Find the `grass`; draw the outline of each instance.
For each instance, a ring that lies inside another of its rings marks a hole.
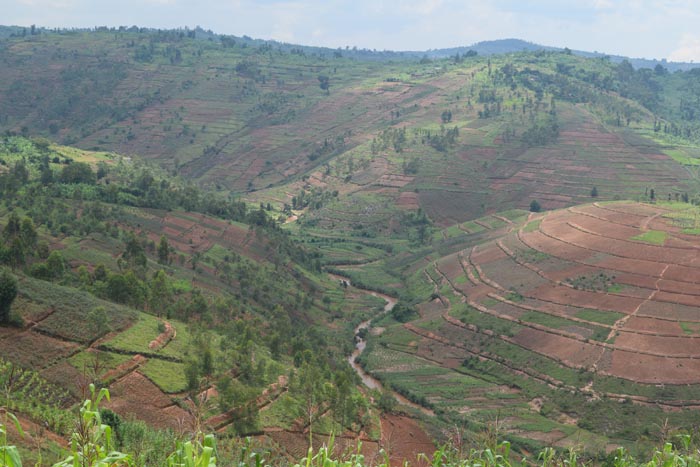
[[[515,252],[516,259],[529,263],[539,263],[544,261],[550,258],[550,255],[541,251],[532,249],[520,249]]]
[[[578,318],[603,324],[612,325],[620,319],[625,316],[623,313],[614,312],[610,311],[602,311],[590,309],[583,309],[576,312],[575,316]]]
[[[692,322],[681,322],[679,323],[681,327],[681,328],[685,334],[689,335],[693,335],[700,334],[700,323]]]
[[[523,227],[523,231],[527,233],[532,232],[539,230],[541,222],[541,219],[537,219],[529,222]]]
[[[631,237],[631,239],[657,245],[663,245],[665,242],[668,235],[665,231],[648,230],[638,235]]]
[[[184,371],[185,367],[183,363],[171,362],[158,359],[150,359],[142,366],[141,370],[145,376],[149,378],[155,384],[165,393],[176,393],[184,391],[187,387],[187,383]]]
[[[187,354],[191,338],[188,330],[188,326],[183,323],[173,320],[168,320],[175,329],[176,335],[165,347],[159,350],[152,350],[148,348],[149,343],[157,337],[161,332],[159,329],[160,320],[154,316],[144,313],[140,313],[138,321],[126,331],[119,334],[104,344],[106,347],[136,353],[157,353],[167,356],[181,359]]]
[[[524,321],[545,326],[550,328],[561,329],[577,325],[577,323],[560,317],[533,311],[528,311],[523,313],[520,318]]]
[[[683,165],[696,166],[700,165],[700,159],[693,157],[689,156],[683,149],[679,148],[672,149],[664,149],[664,153],[670,156],[674,160],[679,163]]]
[[[296,419],[296,414],[299,413],[299,409],[298,402],[291,397],[288,393],[283,393],[280,397],[268,406],[259,414],[260,422],[263,426],[277,426],[284,429],[291,429]]]
[[[149,352],[148,344],[160,334],[158,327],[159,320],[154,316],[143,313],[141,313],[138,320],[130,328],[124,332],[120,333],[112,339],[105,343],[108,347],[121,350],[125,350],[133,352]]]

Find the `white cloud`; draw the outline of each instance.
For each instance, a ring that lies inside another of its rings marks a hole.
[[[419,0],[415,1],[409,2],[403,5],[403,10],[408,12],[415,13],[423,15],[427,15],[432,13],[442,5],[442,0]]]
[[[76,1],[72,0],[20,0],[20,4],[35,8],[65,9],[71,8],[76,6]]]
[[[700,62],[700,37],[689,34],[685,34],[682,38],[677,48],[671,52],[668,58],[670,61],[683,62],[692,62],[690,61]]]
[[[593,8],[597,10],[601,10],[610,9],[614,7],[614,3],[610,0],[592,0],[591,4],[592,4]]]

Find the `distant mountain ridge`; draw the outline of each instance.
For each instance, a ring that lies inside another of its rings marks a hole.
[[[274,40],[254,39],[245,35],[241,36],[219,34],[197,27],[193,29],[186,28],[181,30],[201,40],[210,40],[223,37],[229,37],[242,42],[247,42],[258,46],[264,44],[276,45],[287,52],[291,49],[300,50],[321,56],[328,54],[341,54],[359,59],[375,61],[428,58],[445,58],[474,51],[481,55],[497,55],[527,51],[532,52],[540,50],[545,51],[557,51],[562,52],[569,49],[560,47],[547,46],[515,38],[511,38],[483,41],[467,46],[433,49],[422,51],[399,51],[370,49],[353,47],[339,48],[335,49],[328,47],[310,46],[278,42]],[[570,50],[573,54],[585,57],[608,57],[614,64],[626,60],[630,62],[635,69],[642,68],[653,68],[657,65],[661,65],[671,72],[680,70],[684,71],[699,67],[700,64],[684,62],[670,62],[665,59],[658,60],[654,59],[636,58],[601,53],[596,51],[592,52],[577,50]],[[32,27],[0,25],[0,39],[16,36],[29,35]],[[67,29],[63,30],[36,27],[35,34],[58,33],[69,31],[89,31],[95,29],[108,29],[107,27]],[[116,29],[141,30],[158,31],[154,28],[139,28],[135,26],[115,28]]]
[[[564,52],[566,48],[547,46],[513,38],[495,40],[478,42],[470,46],[430,50],[426,52],[413,52],[411,53],[419,54],[423,53],[432,58],[443,58],[466,53],[471,50],[476,52],[481,55],[495,55],[528,51],[532,52],[539,50]],[[642,68],[653,68],[657,65],[662,65],[671,72],[679,70],[685,71],[700,66],[700,64],[684,62],[670,62],[665,59],[658,60],[654,59],[636,58],[632,58],[619,55],[613,55],[597,52],[592,52],[577,50],[571,50],[572,54],[590,58],[603,57],[608,57],[612,62],[617,63],[627,60],[632,64],[635,69]]]

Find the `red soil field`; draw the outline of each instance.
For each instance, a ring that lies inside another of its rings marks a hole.
[[[522,327],[512,339],[514,343],[548,357],[565,366],[593,368],[606,374],[644,383],[687,384],[700,382],[700,240],[689,236],[679,238],[665,207],[628,202],[592,204],[546,213],[537,229],[527,232],[522,228],[498,241],[488,243],[461,254],[465,267],[477,270],[479,286],[456,286],[478,310],[505,320],[523,318]],[[437,262],[438,270],[451,280],[460,275],[452,256]],[[650,227],[666,233],[664,245],[659,245],[632,238],[644,234]],[[547,320],[568,319],[572,325],[559,324],[547,331]],[[528,322],[527,312],[537,312],[537,325]],[[598,331],[598,341],[587,340],[594,328]],[[621,319],[606,317],[605,312],[618,312]]]
[[[103,405],[122,415],[130,415],[159,428],[171,428],[177,430],[190,429],[191,415],[183,409],[173,404],[170,397],[163,393],[154,383],[137,371],[133,371],[110,386],[111,400]]]
[[[513,341],[524,347],[546,356],[555,356],[555,360],[566,362],[569,366],[582,367],[587,368],[595,363],[600,357],[604,349],[602,347],[577,341],[560,336],[529,328],[523,328],[513,339]]]

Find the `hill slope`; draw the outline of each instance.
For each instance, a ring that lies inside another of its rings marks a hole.
[[[375,324],[384,330],[371,340],[363,360],[366,369],[410,398],[474,423],[485,423],[496,414],[509,414],[500,427],[514,436],[542,440],[566,447],[574,438],[594,451],[602,448],[603,436],[624,444],[637,438],[647,425],[667,420],[671,426],[686,427],[700,402],[700,384],[695,367],[700,349],[697,333],[698,275],[694,262],[698,254],[696,208],[687,204],[643,204],[632,202],[592,203],[541,214],[531,214],[526,221],[502,218],[501,232],[474,242],[469,233],[454,234],[465,245],[454,253],[417,258],[405,271],[415,297],[413,311],[400,315],[394,314]]]
[[[426,63],[366,61],[344,57],[342,53],[308,55],[302,50],[245,40],[196,40],[179,31],[125,31],[80,32],[5,39],[0,48],[0,58],[3,62],[0,107],[3,117],[0,128],[17,132],[41,132],[54,139],[86,148],[142,155],[217,190],[239,193],[290,184],[319,170],[326,173],[334,166],[393,149],[402,163],[378,176],[411,176],[421,165],[412,164],[414,159],[445,157],[439,164],[474,173],[473,158],[487,164],[480,179],[470,181],[469,203],[486,210],[503,208],[484,196],[496,176],[510,178],[519,171],[502,165],[528,164],[534,148],[549,144],[575,166],[588,165],[585,152],[575,152],[574,146],[586,147],[596,133],[616,133],[629,127],[657,136],[693,138],[698,129],[687,107],[693,102],[694,74],[652,74],[597,59],[585,59],[558,52],[534,52],[494,58],[462,57]],[[651,142],[638,143],[622,135],[615,144],[632,158]],[[336,187],[341,191],[354,189],[344,180],[355,175],[362,181],[357,165],[348,165]],[[539,186],[538,181],[519,176],[520,197],[528,197]],[[561,148],[553,131],[549,142],[537,135],[548,125],[565,131]],[[668,167],[668,184],[683,189],[684,174]],[[636,172],[621,161],[616,169],[623,180],[635,178]],[[291,204],[291,196],[276,194],[261,201]],[[439,138],[440,125],[460,131],[448,139]],[[548,120],[552,99],[560,104],[561,115]],[[418,200],[427,210],[434,195],[427,194]],[[574,197],[591,188],[574,182]],[[441,168],[426,170],[426,177],[439,177]],[[405,131],[404,142],[397,145],[393,136]],[[471,207],[461,217],[481,215]],[[372,150],[370,142],[381,137],[383,142]],[[632,182],[623,198],[638,189]],[[662,148],[653,148],[649,154],[663,155]],[[583,104],[575,111],[563,103]],[[434,213],[439,222],[450,214]],[[419,183],[404,190],[424,188]]]

